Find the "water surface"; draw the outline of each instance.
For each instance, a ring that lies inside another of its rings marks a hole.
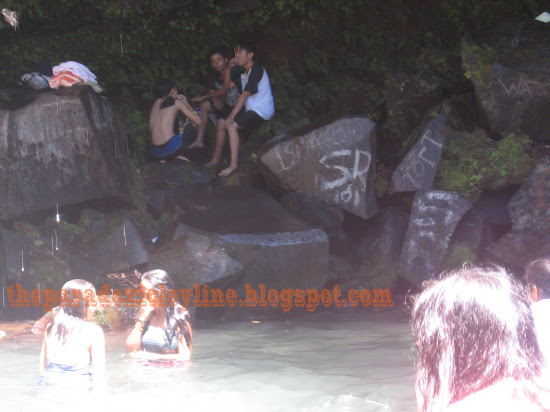
[[[118,410],[154,411],[199,408],[203,410],[277,411],[415,411],[413,362],[415,356],[407,318],[393,312],[362,312],[353,313],[317,313],[285,320],[262,319],[258,324],[248,320],[223,324],[209,323],[194,331],[193,360],[183,368],[162,369],[137,365],[124,356],[126,334],[118,332],[106,333],[107,349],[108,388],[102,395],[56,394],[46,393],[37,387],[41,337],[28,334],[7,337],[0,345],[0,411],[57,410]]]

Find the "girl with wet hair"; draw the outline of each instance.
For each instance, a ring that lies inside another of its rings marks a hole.
[[[153,270],[143,274],[140,287],[142,292],[142,299],[136,322],[127,340],[127,351],[133,359],[142,359],[150,361],[186,361],[190,359],[192,347],[192,332],[189,312],[178,303],[178,296],[171,278],[164,270]]]
[[[550,325],[547,323],[550,318],[550,259],[538,259],[529,264],[526,268],[524,278],[527,285],[529,298],[531,302],[531,309],[533,314],[539,347],[543,357],[543,372],[547,375],[550,371]]]
[[[472,267],[448,273],[439,280],[427,282],[425,289],[414,300],[412,312],[412,330],[418,351],[416,382],[416,391],[418,410],[424,412],[447,411],[539,411],[546,410],[542,405],[544,399],[547,404],[548,394],[537,384],[541,369],[541,357],[536,339],[534,324],[524,287],[502,268],[493,266],[488,268]]]
[[[105,340],[103,330],[97,325],[89,321],[93,315],[91,308],[95,302],[95,287],[89,282],[78,278],[67,282],[62,287],[60,299],[61,308],[52,321],[45,329],[40,359],[41,383],[48,385],[59,385],[90,389],[94,386],[103,383],[105,370]]]

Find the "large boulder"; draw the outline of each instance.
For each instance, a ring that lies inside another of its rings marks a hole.
[[[91,200],[117,199],[126,203],[133,203],[134,191],[132,170],[126,137],[119,130],[111,104],[104,98],[86,90],[81,92],[80,97],[59,95],[52,92],[39,95],[32,103],[13,111],[0,110],[0,187],[4,188],[0,201],[0,219],[8,219],[37,212]]]
[[[391,206],[386,208],[378,215],[367,221],[361,237],[355,243],[352,247],[353,253],[353,259],[356,263],[369,262],[375,262],[383,258],[389,261],[398,261],[400,256],[408,224],[409,218],[408,213],[400,207]]]
[[[407,232],[401,256],[401,260],[405,270],[403,277],[410,281],[419,285],[424,280],[431,278],[436,275],[456,226],[462,217],[473,205],[457,192],[433,191],[426,192],[417,192],[413,204]]]
[[[150,255],[149,269],[159,268],[167,271],[173,279],[177,288],[191,288],[196,285],[218,281],[225,278],[241,275],[243,269],[243,265],[228,255],[220,245],[216,244],[216,234],[200,231],[179,223],[174,234],[172,241]]]
[[[550,228],[550,157],[547,157],[539,163],[529,178],[514,195],[510,200],[508,204],[508,210],[511,216],[512,224],[514,230],[527,230],[535,232],[547,232]]]
[[[492,245],[488,249],[488,255],[494,262],[506,267],[517,275],[522,277],[526,265],[539,258],[550,256],[550,235],[541,232],[537,233],[527,230],[512,230],[500,238]]]
[[[498,25],[475,33],[465,38],[462,51],[463,63],[467,74],[472,79],[480,105],[490,128],[494,133],[503,137],[513,133],[525,134],[538,141],[550,141],[550,117],[547,115],[550,109],[550,56],[545,52],[550,46],[550,25],[531,19],[506,21]]]
[[[337,207],[329,205],[312,196],[303,193],[295,192],[286,192],[280,199],[282,205],[296,215],[315,225],[318,225],[325,230],[329,237],[333,239],[343,239],[345,236],[342,226],[343,218],[343,210]]]
[[[440,114],[428,122],[424,128],[420,138],[398,166],[393,175],[393,187],[396,192],[401,192],[421,190],[431,190],[441,155],[445,139],[446,117],[444,114]]]
[[[374,190],[375,164],[373,140],[375,133],[375,124],[367,118],[354,117],[340,119],[328,125],[312,131],[302,136],[297,136],[290,140],[283,141],[270,148],[261,156],[261,160],[279,180],[283,187],[310,195],[328,204],[336,206],[367,219],[377,213],[377,208]]]
[[[91,239],[89,248],[83,253],[75,248],[70,255],[70,263],[73,274],[78,277],[88,278],[105,274],[119,272],[129,268],[141,265],[149,261],[149,254],[141,237],[131,220],[119,214],[99,219],[90,225]]]
[[[260,190],[239,186],[233,187],[223,187],[208,193],[195,192],[186,199],[187,203],[196,207],[190,208],[180,218],[182,223],[216,236],[215,245],[219,245],[225,253],[243,265],[244,282],[256,285],[263,284],[273,287],[320,288],[328,281],[329,239],[324,231],[292,214],[270,196]],[[200,259],[192,264],[200,265]]]

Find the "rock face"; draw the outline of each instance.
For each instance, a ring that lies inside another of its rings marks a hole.
[[[140,265],[149,261],[149,256],[146,248],[137,230],[131,221],[125,218],[120,223],[111,226],[105,227],[108,222],[105,220],[96,221],[91,231],[101,233],[101,240],[97,246],[88,252],[86,257],[82,258],[73,253],[70,257],[70,263],[73,274],[84,278],[95,275],[99,275],[118,272],[132,267]]]
[[[402,248],[407,228],[409,218],[407,213],[399,207],[392,206],[385,209],[378,215],[368,221],[364,236],[353,247],[354,260],[358,263],[365,261],[372,262],[384,258],[390,261],[398,261]]]
[[[480,212],[476,205],[465,214],[456,227],[453,235],[451,239],[451,244],[460,244],[465,245],[479,256],[483,254],[485,250],[485,248],[493,242],[495,237],[488,219],[484,214]]]
[[[0,184],[3,194],[0,198],[0,219],[8,219],[61,206],[76,204],[84,201],[115,198],[131,204],[133,196],[132,171],[128,153],[126,138],[118,131],[111,106],[104,98],[82,91],[81,98],[50,93],[41,94],[34,102],[20,109],[11,111],[0,110]],[[83,100],[89,108],[90,117],[84,107]]]
[[[215,243],[216,235],[210,233],[198,231],[182,224],[178,224],[173,241],[151,254],[149,265],[150,269],[160,268],[167,271],[174,280],[176,287],[191,288],[195,285],[212,282],[232,276],[236,276],[242,273],[243,265],[239,262],[227,255],[221,247]]]
[[[420,138],[414,146],[405,157],[396,169],[393,175],[393,185],[396,192],[423,190],[430,190],[437,170],[445,138],[446,116],[441,114],[430,121],[423,130]]]
[[[409,224],[402,251],[401,260],[405,269],[404,277],[410,281],[419,285],[424,280],[431,278],[435,275],[447,249],[454,229],[464,214],[473,206],[457,192],[433,191],[417,192],[413,204]]]
[[[550,117],[547,115],[550,109],[550,56],[542,51],[550,48],[550,26],[535,20],[518,20],[505,22],[486,30],[475,33],[464,41],[462,55],[465,68],[473,81],[480,104],[491,129],[504,137],[511,133],[525,134],[538,141],[550,141]]]
[[[324,229],[330,238],[342,239],[345,235],[342,227],[343,215],[342,209],[327,204],[313,197],[303,193],[294,192],[284,193],[280,200],[283,205],[294,214],[301,217],[315,225],[318,225]]]
[[[328,270],[329,248],[328,237],[324,231],[307,223],[290,212],[264,192],[256,189],[237,186],[224,187],[209,193],[191,193],[185,201],[198,207],[188,209],[181,217],[182,223],[217,236],[215,244],[222,246],[224,252],[244,266],[243,273],[245,283],[270,285],[274,287],[293,287],[300,288],[309,287],[322,288],[328,279]]]
[[[1,276],[0,279],[9,280],[17,280],[23,266],[26,249],[24,238],[16,232],[9,230],[0,228],[0,244],[1,248],[0,259],[0,268],[5,276]]]
[[[322,229],[312,229],[307,231],[275,233],[271,234],[225,234],[219,236],[224,249],[229,254],[245,265],[245,282],[254,286],[264,284],[268,288],[321,288],[328,279],[328,266],[329,248],[328,237]]]
[[[367,118],[344,118],[299,137],[279,143],[264,153],[261,157],[262,162],[277,176],[284,187],[313,196],[328,204],[336,206],[362,217],[367,218],[377,213],[377,209],[374,191],[375,161],[373,147],[370,140],[374,138],[375,124]]]
[[[543,161],[539,163],[534,171],[528,179],[514,195],[508,204],[508,210],[512,220],[513,230],[528,230],[536,232],[544,232],[550,230],[550,157],[546,157]]]
[[[499,238],[497,242],[489,247],[487,251],[492,260],[506,267],[519,276],[523,275],[527,264],[539,258],[550,256],[550,236],[546,233],[536,233],[526,230],[512,230],[505,235]]]

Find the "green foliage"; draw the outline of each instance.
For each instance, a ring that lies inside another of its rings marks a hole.
[[[384,95],[381,91],[384,77],[397,68],[410,72],[424,92],[437,97],[464,80],[459,58],[461,40],[464,33],[511,16],[535,17],[542,2],[535,0],[489,0],[485,2],[470,0],[448,0],[426,5],[408,0],[274,0],[258,1],[255,8],[242,12],[232,12],[230,2],[223,0],[182,0],[175,2],[158,0],[4,0],[1,5],[20,12],[20,27],[17,31],[0,21],[0,78],[3,85],[14,85],[25,72],[33,71],[43,59],[55,65],[68,59],[85,63],[96,75],[111,97],[124,103],[130,118],[129,132],[138,164],[142,160],[137,153],[143,153],[148,134],[145,127],[152,98],[151,89],[156,78],[165,77],[173,78],[181,90],[190,97],[204,92],[210,68],[207,61],[208,49],[221,44],[229,50],[238,38],[251,38],[260,44],[260,60],[271,76],[276,108],[275,123],[265,129],[264,134],[276,134],[287,124],[308,117],[313,120],[326,120],[345,114],[364,114],[375,120],[383,118]],[[376,84],[376,76],[383,80]]]
[[[129,138],[132,143],[133,149],[132,151],[134,162],[138,168],[145,163],[146,157],[146,148],[150,138],[147,118],[137,109],[129,107],[127,111],[128,130],[127,131]]]
[[[471,200],[475,201],[484,189],[497,190],[511,184],[519,184],[528,176],[534,166],[526,150],[532,143],[529,137],[510,135],[498,142],[491,141],[482,130],[476,130],[473,134],[461,133],[454,134],[447,139],[437,173],[434,185],[436,189],[458,191]]]

